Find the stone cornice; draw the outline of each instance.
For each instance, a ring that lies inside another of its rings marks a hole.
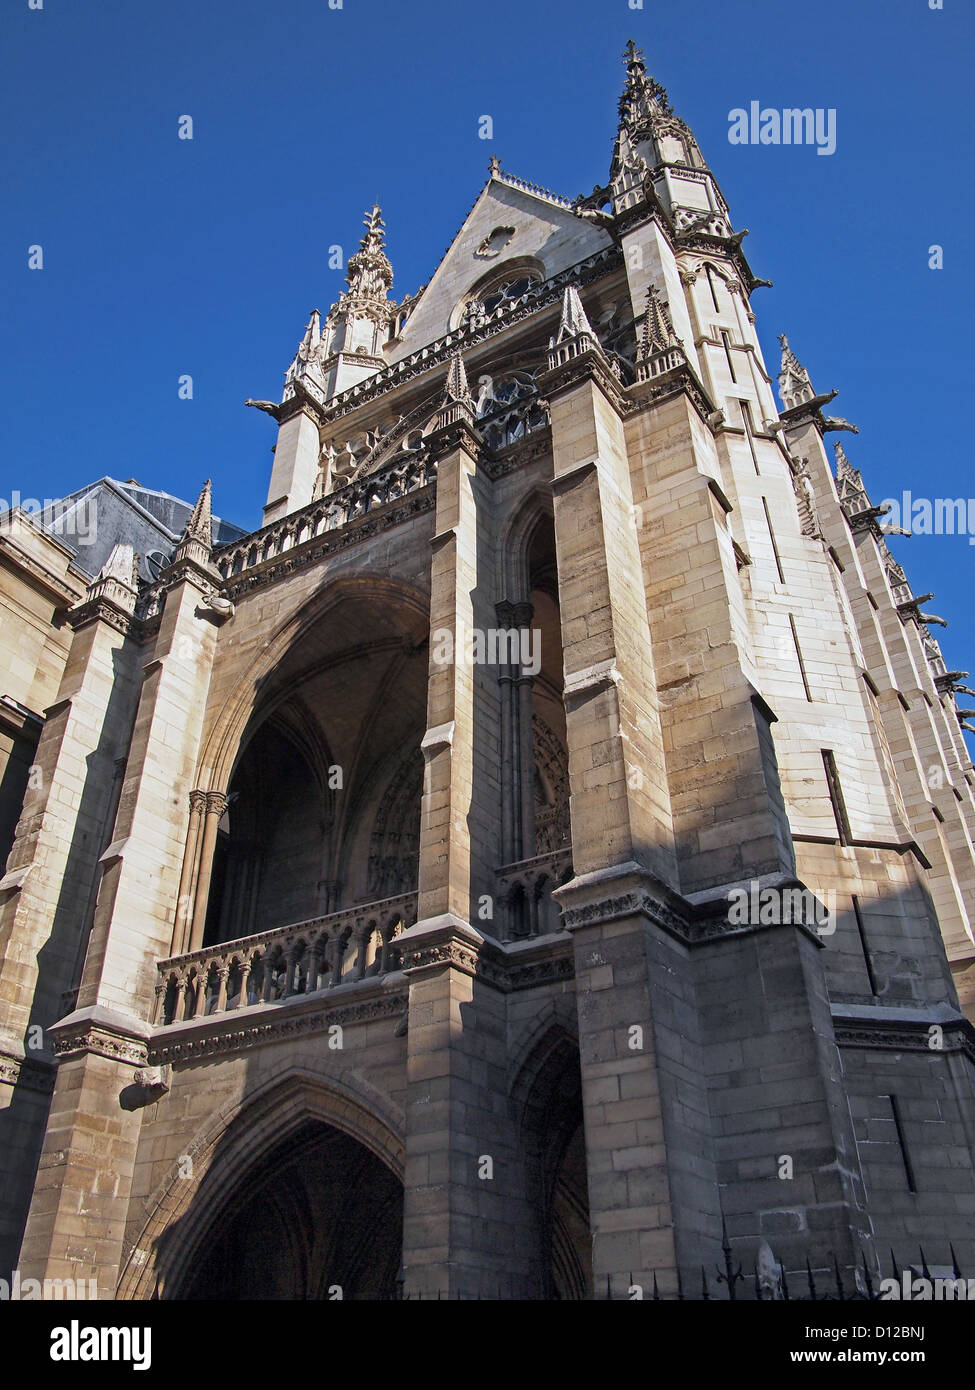
[[[14,1087],[18,1086],[44,1094],[48,1093],[53,1089],[55,1074],[54,1064],[43,1058],[25,1057],[0,1048],[0,1083]]]
[[[75,632],[94,622],[100,621],[113,628],[124,636],[138,642],[144,641],[146,635],[144,625],[140,617],[127,611],[104,596],[100,596],[83,602],[68,611],[66,621]]]
[[[621,382],[616,378],[602,349],[596,345],[539,374],[536,380],[539,392],[550,400],[554,399],[586,381],[591,381],[599,387],[603,394],[621,417],[626,413],[627,400]]]
[[[32,556],[8,535],[0,534],[0,560],[15,572],[22,571],[30,576],[33,581],[45,590],[57,610],[68,608],[77,603],[84,593],[84,585],[74,588],[58,575]]]
[[[628,417],[636,414],[647,408],[661,404],[684,393],[705,424],[713,430],[711,419],[716,413],[716,407],[687,360],[667,372],[646,381],[638,381],[626,389],[627,404],[623,413]]]
[[[425,440],[431,459],[437,462],[457,450],[463,450],[475,461],[479,461],[483,448],[482,441],[474,426],[473,419],[460,418],[443,425],[430,433]]]
[[[342,992],[329,991],[326,998],[293,996],[277,1005],[263,1005],[157,1029],[148,1044],[149,1065],[184,1062],[325,1032],[333,1025],[345,1026],[389,1018],[402,1019],[407,1007],[408,993],[405,982],[391,988],[388,975],[378,986],[371,981],[355,985]]]
[[[563,927],[570,932],[589,927],[604,925],[639,914],[687,947],[694,947],[773,930],[798,930],[820,948],[824,945],[814,928],[804,923],[733,923],[728,920],[731,892],[751,885],[722,885],[718,888],[684,898],[640,864],[629,862],[577,877],[552,892],[562,908]],[[794,890],[804,891],[805,887],[799,879],[784,875],[769,875],[758,880],[761,889]]]
[[[945,1006],[932,1005],[929,1012],[920,1011],[923,1016],[898,1016],[898,1010],[880,1007],[872,1012],[869,1005],[855,1011],[834,1005],[832,1010],[835,1038],[839,1046],[902,1052],[908,1051],[933,1055],[960,1053],[975,1064],[975,1028],[969,1020],[952,1011],[945,1018]],[[932,1037],[937,1037],[940,1045],[932,1046]],[[940,1036],[932,1033],[933,1028],[940,1030]]]

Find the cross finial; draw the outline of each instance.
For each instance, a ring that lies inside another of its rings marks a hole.
[[[637,47],[634,40],[630,39],[627,43],[623,56],[625,64],[628,69],[637,66],[642,67],[643,51]]]

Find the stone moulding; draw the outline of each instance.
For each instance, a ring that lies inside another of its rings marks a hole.
[[[45,1094],[53,1090],[55,1075],[55,1065],[47,1060],[14,1055],[8,1052],[0,1052],[0,1083],[14,1087],[18,1086]]]
[[[824,943],[812,927],[804,923],[731,923],[728,919],[731,889],[741,885],[724,885],[720,888],[684,899],[638,863],[629,862],[609,869],[581,875],[553,891],[552,896],[561,904],[563,927],[570,932],[587,927],[607,924],[638,913],[686,946],[691,948],[762,932],[793,928],[802,932],[821,949]],[[800,880],[785,875],[771,875],[760,880],[761,888],[805,889]]]
[[[407,1005],[407,992],[405,984],[397,988],[388,988],[380,995],[371,994],[366,998],[337,1000],[324,1006],[318,1000],[312,1008],[300,1008],[301,995],[276,1005],[257,1006],[251,1015],[242,1019],[235,1013],[160,1028],[149,1042],[147,1064],[152,1066],[189,1061],[325,1032],[333,1025],[347,1026],[359,1023],[401,1017]]]
[[[92,1026],[82,1030],[71,1032],[55,1038],[53,1044],[54,1053],[59,1062],[71,1056],[92,1053],[138,1068],[145,1067],[147,1059],[147,1042],[118,1034],[104,1027]]]
[[[49,1028],[54,1055],[58,1062],[70,1056],[92,1053],[135,1067],[144,1067],[146,1063],[146,1051],[150,1030],[148,1025],[137,1018],[121,1015],[99,1004],[71,1014]]]
[[[871,1018],[863,1014],[851,1015],[834,1005],[833,1023],[836,1042],[841,1047],[917,1053],[963,1054],[970,1062],[975,1063],[975,1026],[962,1016],[897,1019],[893,1010],[880,1008],[876,1017]],[[942,1030],[941,1045],[935,1049],[931,1044],[931,1030],[934,1026]]]

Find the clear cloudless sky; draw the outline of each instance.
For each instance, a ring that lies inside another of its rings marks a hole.
[[[832,410],[858,423],[860,436],[839,435],[873,496],[975,496],[970,449],[975,6],[971,0],[858,0],[642,0],[498,0],[478,5],[452,0],[329,0],[42,0],[3,0],[0,16],[0,93],[4,138],[0,241],[4,407],[0,415],[0,496],[56,497],[106,473],[192,498],[211,475],[217,512],[247,528],[259,526],[271,460],[274,422],[242,405],[246,397],[279,399],[282,380],[312,306],[325,313],[344,285],[344,272],[328,268],[328,247],[356,248],[364,209],[381,201],[398,298],[426,281],[483,185],[491,152],[509,171],[571,197],[606,180],[623,77],[620,52],[631,35],[696,136],[726,195],[754,272],[775,282],[752,297],[768,366],[778,372],[778,333],[786,331],[818,390],[840,389]],[[971,589],[975,552],[965,536],[892,540],[917,593],[936,591],[928,608],[951,622],[936,631],[950,667],[975,669],[975,617]],[[731,146],[728,113],[755,100],[766,106],[836,108],[838,147],[831,157],[807,147]],[[944,246],[944,270],[928,269],[928,246]],[[43,246],[44,270],[28,270],[28,246]],[[193,116],[194,139],[177,139],[180,116]],[[193,376],[193,400],[177,398],[180,375]],[[494,140],[478,139],[480,116],[492,116]]]

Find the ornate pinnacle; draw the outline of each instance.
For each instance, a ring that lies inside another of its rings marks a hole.
[[[663,86],[647,73],[642,52],[631,38],[624,51],[623,58],[627,75],[626,87],[620,100],[619,111],[621,123],[631,126],[654,116],[673,116],[673,110]]]
[[[303,337],[298,350],[298,359],[303,360],[308,360],[321,335],[320,316],[318,309],[313,309]]]
[[[858,471],[854,469],[847,456],[841,441],[834,442],[834,449],[836,461],[836,471],[837,477],[849,476],[854,474]]]
[[[815,394],[808,372],[800,363],[791,348],[786,335],[778,336],[782,351],[779,379],[779,394],[785,408],[790,409],[814,398]]]
[[[448,401],[455,401],[467,403],[472,403],[472,398],[469,387],[468,380],[461,352],[457,350],[451,358],[446,381],[446,397]]]
[[[204,485],[188,520],[180,541],[196,540],[209,547],[211,543],[212,528],[211,499],[211,482],[208,478]]]
[[[137,558],[131,544],[118,543],[113,548],[99,573],[95,582],[102,580],[113,579],[118,581],[130,588],[136,589]]]
[[[392,268],[384,250],[384,226],[379,205],[375,204],[363,219],[366,230],[357,252],[349,258],[347,270],[348,292],[350,298],[359,298],[385,300],[393,279]]]
[[[595,335],[584,309],[576,285],[569,285],[564,289],[561,317],[554,343],[558,344],[569,338],[574,338],[586,333],[595,340]]]
[[[645,360],[653,355],[681,345],[676,333],[667,305],[660,297],[655,287],[651,284],[648,288],[642,340],[642,355]]]
[[[473,427],[475,420],[475,404],[470,392],[466,371],[460,350],[453,352],[448,370],[442,402],[436,416],[435,428],[439,430],[463,421]]]

